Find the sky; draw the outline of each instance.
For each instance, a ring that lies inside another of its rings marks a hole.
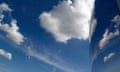
[[[84,0],[86,1],[80,0],[30,0],[0,0],[0,72],[90,72],[91,70],[91,66],[89,56],[89,49],[90,35],[92,35],[92,34],[94,30],[94,26],[93,24],[93,29],[89,30],[91,23],[96,25],[96,19],[94,18],[94,14],[95,0]]]
[[[109,4],[108,1],[102,0],[98,0],[96,1],[95,12],[95,16],[97,20],[97,22],[94,33],[93,33],[90,46],[91,59],[92,67],[92,72],[119,72],[120,70],[119,66],[120,68],[119,62],[120,64],[120,57],[119,59],[120,53],[120,44],[119,46],[120,40],[120,17],[116,3],[114,0],[109,0]],[[101,4],[103,5],[100,5]]]

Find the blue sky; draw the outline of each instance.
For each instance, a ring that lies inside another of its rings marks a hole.
[[[91,67],[89,59],[89,27],[94,7],[94,0],[87,1],[73,0],[74,1],[68,0],[64,1],[60,0],[42,0],[44,1],[39,0],[33,1],[35,0],[0,0],[0,56],[0,72],[89,72],[91,71]]]
[[[94,34],[93,35],[90,48],[91,54],[92,64],[93,62],[92,68],[92,72],[119,72],[119,68],[120,66],[118,65],[120,61],[119,60],[119,56],[120,52],[119,48],[120,38],[120,18],[116,3],[115,1],[111,0],[109,0],[109,4],[108,1],[102,0],[97,0],[96,3],[95,10],[95,14],[96,12],[95,16],[97,19],[97,23]]]

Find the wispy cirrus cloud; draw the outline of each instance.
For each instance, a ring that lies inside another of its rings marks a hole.
[[[29,47],[28,45],[27,50],[25,50],[25,52],[27,55],[28,56],[35,58],[43,62],[52,66],[65,72],[75,72],[73,71],[79,72],[73,68],[73,67],[68,64],[69,63],[63,60],[65,59],[62,59],[59,55],[52,53],[49,51],[46,52],[48,53],[42,52],[42,53],[38,51],[34,48],[33,49],[30,45]]]
[[[71,39],[73,38],[81,40],[87,40],[89,36],[89,27],[91,22],[91,18],[93,13],[94,8],[94,4],[95,0],[72,0],[74,1],[70,0],[66,0],[61,2],[50,11],[48,12],[43,12],[39,17],[41,24],[40,23],[41,27],[42,27],[48,32],[52,34],[57,41],[62,42],[66,42]]]
[[[91,38],[95,31],[95,30],[97,23],[97,19],[96,18],[92,18],[90,26],[89,39],[91,42]]]

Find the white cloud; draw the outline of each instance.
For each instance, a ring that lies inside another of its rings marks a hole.
[[[17,21],[14,19],[12,19],[10,24],[2,23],[3,20],[5,15],[2,13],[5,11],[11,11],[11,10],[8,6],[7,4],[3,3],[1,4],[0,5],[0,10],[1,8],[0,17],[0,30],[5,32],[7,37],[14,42],[19,45],[24,41],[24,37],[19,31],[19,27],[17,25]]]
[[[107,28],[104,34],[103,33],[103,37],[100,41],[99,44],[100,49],[103,49],[105,45],[107,45],[111,39],[119,35],[119,30],[118,29],[114,32],[109,32],[109,30]]]
[[[6,3],[1,3],[0,6],[0,22],[3,20],[4,16],[2,13],[5,11],[11,12],[13,10],[10,8],[9,7]]]
[[[115,53],[113,52],[104,57],[104,62],[106,62],[112,58],[113,58],[114,55],[115,57]]]
[[[99,45],[100,49],[103,49],[105,45],[106,46],[109,42],[109,41],[119,35],[120,35],[119,29],[120,23],[119,24],[120,20],[120,16],[116,15],[112,20],[112,22],[115,22],[114,26],[113,24],[115,31],[114,32],[110,32],[110,30],[108,28],[106,29],[104,34],[103,35],[102,39],[100,40]]]
[[[1,30],[7,33],[6,36],[11,40],[17,44],[19,45],[24,41],[24,37],[19,31],[18,32],[19,28],[16,23],[16,20],[12,20],[11,25],[11,26],[8,24],[0,24],[0,30]]]
[[[120,24],[120,16],[118,15],[116,15],[112,20],[112,22],[114,22],[118,24]]]
[[[10,60],[12,59],[12,54],[11,53],[4,51],[6,50],[0,49],[0,55],[5,57],[6,58]]]
[[[13,10],[10,8],[9,7],[6,3],[2,3],[1,5],[0,3],[0,22],[3,20],[4,16],[2,13],[5,11],[7,11],[11,12]]]
[[[115,25],[114,27],[117,28],[120,26],[120,15],[116,15],[112,20],[113,23],[114,21]]]
[[[89,35],[89,27],[93,11],[94,7],[94,0],[75,0],[72,2],[71,0],[68,0],[61,2],[56,6],[49,12],[43,12],[39,17],[41,24],[40,24],[46,31],[51,33],[55,38],[57,41],[62,42],[66,42],[71,39],[73,38],[81,40],[81,39],[85,40],[88,39]]]
[[[10,11],[11,13],[12,9],[5,3],[1,3],[3,4],[0,4],[0,13],[2,13],[4,11]]]

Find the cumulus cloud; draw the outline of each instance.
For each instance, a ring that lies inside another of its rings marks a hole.
[[[4,11],[8,11],[8,12],[12,11],[7,4],[3,3],[1,4],[0,5],[0,10],[1,8],[0,13],[0,30],[5,32],[6,33],[6,37],[13,41],[14,42],[19,45],[24,41],[24,37],[19,31],[19,27],[17,25],[17,21],[14,19],[12,19],[10,24],[5,23],[3,20],[4,18],[5,15],[3,13]],[[3,24],[2,22],[2,20],[4,22]]]
[[[112,20],[112,22],[116,23],[113,25],[115,30],[114,32],[110,32],[110,29],[108,28],[106,29],[104,34],[103,35],[102,39],[100,40],[99,45],[100,49],[103,49],[105,45],[106,46],[109,42],[109,41],[119,35],[120,35],[119,29],[120,23],[119,24],[120,20],[120,16],[116,15],[118,16],[115,16]]]
[[[115,53],[113,52],[104,57],[104,62],[106,62],[115,56]]]
[[[10,11],[11,13],[12,9],[5,3],[1,3],[3,4],[0,4],[0,13],[2,13],[4,11]]]
[[[48,32],[49,32],[54,36],[57,41],[62,42],[66,42],[71,39],[72,39],[72,38],[81,40],[81,39],[85,40],[88,39],[89,35],[89,27],[91,20],[92,15],[94,7],[94,0],[76,0],[72,1],[70,0],[66,0],[61,2],[56,6],[49,12],[43,12],[39,17],[41,24],[40,23],[41,27],[42,27]]]
[[[5,33],[6,31],[6,36],[11,40],[17,44],[20,45],[20,42],[21,44],[24,40],[24,36],[18,31],[19,29],[19,28],[16,23],[16,20],[12,20],[11,25],[11,26],[8,24],[0,24],[0,30],[4,31]]]
[[[2,3],[1,5],[0,3],[0,22],[3,20],[4,16],[4,14],[1,14],[5,11],[7,11],[11,12],[12,10],[6,3]]]
[[[8,59],[9,60],[13,59],[12,58],[12,54],[2,49],[0,49],[0,55]]]

